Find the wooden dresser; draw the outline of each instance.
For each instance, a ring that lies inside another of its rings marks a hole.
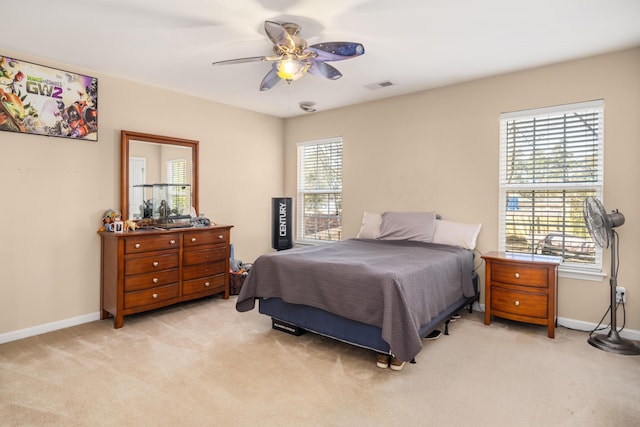
[[[547,325],[549,337],[553,339],[557,320],[557,269],[563,258],[555,256],[519,254],[514,253],[492,252],[481,257],[486,261],[485,292],[485,324],[490,325],[492,315],[513,320],[543,325]]]
[[[221,293],[225,299],[229,298],[229,282],[230,230],[232,226],[211,226],[213,227],[175,229],[170,231],[158,230],[131,231],[124,233],[100,232],[101,239],[101,318],[105,319],[111,314],[114,318],[114,328],[122,328],[125,315],[142,312],[184,301]]]

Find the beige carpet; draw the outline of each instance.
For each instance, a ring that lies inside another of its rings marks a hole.
[[[555,341],[546,337],[546,328],[495,319],[491,326],[484,326],[481,313],[464,314],[450,326],[450,335],[425,344],[415,364],[408,364],[399,372],[376,368],[374,353],[312,334],[296,337],[271,329],[270,319],[256,312],[236,313],[234,297],[227,301],[213,298],[125,318],[125,327],[116,331],[111,320],[100,321],[0,345],[0,424],[10,426],[224,426],[247,425],[276,426],[463,426],[637,426],[640,422],[640,357],[611,354],[589,346],[586,333],[557,328]]]

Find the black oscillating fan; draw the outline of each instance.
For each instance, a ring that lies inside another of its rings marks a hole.
[[[606,212],[600,200],[594,197],[588,197],[584,200],[583,215],[588,231],[597,245],[602,248],[611,247],[610,302],[610,312],[611,316],[610,331],[607,335],[601,334],[590,334],[588,341],[591,345],[602,350],[627,355],[640,355],[640,346],[619,336],[616,323],[616,310],[617,266],[616,252],[617,246],[617,234],[614,229],[624,224],[625,220],[624,215],[616,210],[610,213]]]

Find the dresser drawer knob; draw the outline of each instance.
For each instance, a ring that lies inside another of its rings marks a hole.
[[[515,306],[519,306],[520,304],[520,303],[517,299],[514,303]]]
[[[159,279],[157,278],[153,278],[152,281],[154,283],[158,283]]]
[[[173,245],[177,242],[176,241],[172,239],[172,240],[169,241],[170,246],[171,245]]]
[[[205,282],[204,285],[205,287],[209,287],[210,286],[210,282]]]
[[[157,293],[153,293],[155,294],[152,294],[152,298],[157,299],[158,298],[158,294]]]
[[[139,249],[141,246],[141,244],[139,243],[137,243],[134,245],[136,249]]]
[[[160,262],[155,261],[151,264],[155,267],[158,267],[159,263]]]
[[[191,242],[196,242],[197,239],[194,237],[192,237],[191,240]]]
[[[519,273],[515,273],[514,276],[516,279],[520,278],[520,274]]]

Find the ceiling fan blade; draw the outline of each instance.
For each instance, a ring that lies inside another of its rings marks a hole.
[[[270,89],[274,86],[281,80],[277,73],[277,67],[275,63],[272,68],[266,75],[263,79],[260,85],[260,91],[265,91]]]
[[[287,31],[282,24],[276,22],[270,21],[265,21],[265,31],[272,43],[278,47],[282,46],[289,52],[295,51],[296,43],[293,37]]]
[[[317,75],[333,80],[339,79],[343,75],[336,68],[330,65],[323,62],[315,60],[311,62],[311,66],[308,70],[308,72],[314,75]]]
[[[320,43],[312,45],[308,49],[317,53],[317,59],[323,61],[334,61],[347,59],[362,55],[364,54],[365,50],[363,45],[359,43],[349,42],[327,42],[325,43]]]
[[[212,65],[223,65],[236,64],[252,62],[265,61],[266,57],[262,56],[259,56],[255,57],[251,57],[241,58],[226,60],[212,62]]]
[[[216,61],[211,64],[214,65],[221,65],[236,64],[252,62],[269,61],[277,61],[283,58],[279,56],[273,56],[269,57],[263,56],[257,56],[255,57],[251,57],[232,59],[228,60]]]

